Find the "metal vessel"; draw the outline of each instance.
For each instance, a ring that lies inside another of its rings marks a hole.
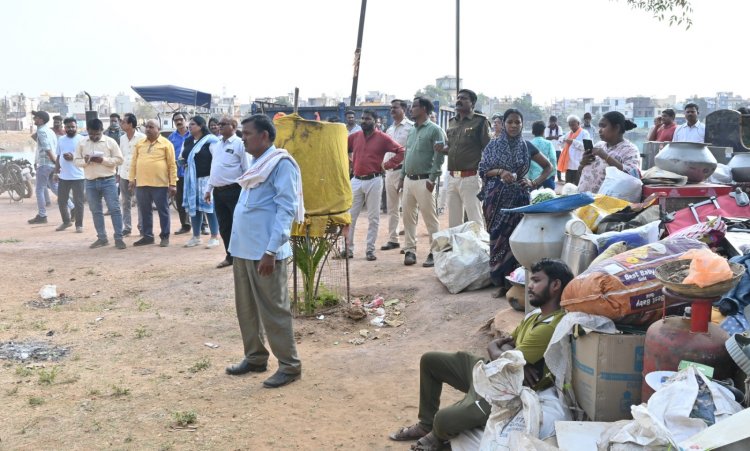
[[[575,277],[587,269],[598,254],[597,247],[595,243],[580,236],[577,236],[566,233],[565,236],[561,258],[569,267]]]
[[[656,166],[664,170],[676,173],[688,177],[688,183],[698,183],[702,182],[712,175],[717,166],[717,161],[705,143],[680,142],[670,142],[655,156],[655,162]]]
[[[750,152],[736,152],[733,156],[728,165],[731,170],[733,181],[745,183],[746,182],[750,182]]]

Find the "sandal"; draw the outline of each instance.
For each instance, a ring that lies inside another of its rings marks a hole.
[[[450,442],[443,441],[438,438],[431,432],[420,439],[409,449],[416,451],[439,451],[445,449],[450,449],[447,444]]]
[[[409,427],[405,427],[396,432],[389,435],[389,439],[396,441],[408,441],[417,440],[422,438],[430,433],[430,431],[426,430],[419,422]]]

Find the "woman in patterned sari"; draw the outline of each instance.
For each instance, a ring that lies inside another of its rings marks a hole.
[[[499,137],[491,140],[484,150],[479,166],[479,174],[483,181],[483,209],[488,232],[490,236],[490,265],[491,279],[494,285],[501,288],[492,296],[499,297],[504,296],[508,282],[504,278],[519,265],[512,253],[509,244],[509,238],[522,218],[521,214],[507,213],[501,210],[529,205],[530,199],[529,191],[539,186],[552,175],[553,169],[550,163],[531,142],[524,140],[522,136],[523,124],[523,114],[515,109],[508,109],[503,116],[504,128]],[[529,180],[527,176],[531,159],[542,167],[542,172],[535,180]]]

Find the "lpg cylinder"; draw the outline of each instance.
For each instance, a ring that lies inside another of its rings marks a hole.
[[[686,360],[714,367],[714,378],[721,379],[731,378],[736,370],[736,366],[724,345],[729,335],[718,325],[701,320],[699,324],[694,324],[691,329],[691,318],[677,317],[666,317],[654,323],[648,328],[645,340],[643,362],[643,374],[644,378],[648,373],[661,370],[670,371],[677,371],[680,361]],[[642,383],[642,402],[646,402],[654,392],[647,384]],[[693,321],[695,321],[695,311],[693,311]]]

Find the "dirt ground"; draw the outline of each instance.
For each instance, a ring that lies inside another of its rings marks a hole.
[[[367,221],[359,221],[356,236],[358,253],[350,263],[353,296],[383,295],[386,300],[400,299],[401,327],[374,328],[365,321],[356,322],[332,311],[323,320],[299,318],[294,322],[303,369],[302,380],[277,390],[262,389],[261,382],[277,368],[273,358],[266,373],[235,377],[225,375],[224,367],[241,359],[242,345],[235,314],[231,268],[218,270],[214,267],[223,257],[223,249],[182,248],[187,238],[172,235],[172,247],[130,247],[137,237],[126,238],[127,250],[87,248],[96,238],[89,211],[85,213],[84,234],[54,230],[61,220],[55,205],[49,210],[50,223],[31,227],[25,222],[37,213],[33,198],[14,204],[5,194],[0,197],[0,319],[0,343],[34,341],[69,349],[68,355],[55,362],[0,360],[0,394],[5,411],[0,426],[0,449],[348,449],[408,449],[409,444],[390,442],[386,434],[417,419],[419,355],[430,350],[483,352],[488,338],[477,331],[483,323],[501,309],[510,331],[523,317],[503,300],[492,299],[488,290],[450,295],[430,270],[420,266],[427,253],[426,232],[420,225],[418,265],[405,267],[399,250],[377,251],[378,261],[368,263],[362,253]],[[50,283],[71,302],[43,310],[27,304],[39,299],[38,290]],[[178,428],[174,415],[194,411],[197,420],[187,428]],[[385,243],[387,224],[383,214],[377,245]],[[448,388],[444,393],[445,403],[457,400],[460,394]],[[362,345],[351,344],[365,328],[369,336]]]

